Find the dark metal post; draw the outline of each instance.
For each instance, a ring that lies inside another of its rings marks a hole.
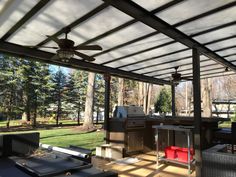
[[[201,151],[201,97],[200,78],[200,57],[198,49],[194,48],[193,48],[192,52],[193,66],[193,87],[194,113],[194,146],[195,150],[196,168],[196,177],[201,177],[202,156]]]
[[[106,133],[106,143],[109,143],[109,116],[110,100],[110,82],[111,78],[109,74],[105,74],[104,76],[105,82],[105,98],[104,102],[105,100],[104,113],[104,129]]]
[[[173,84],[171,85],[172,99],[172,117],[174,118],[176,116],[176,112],[175,99],[175,84]]]

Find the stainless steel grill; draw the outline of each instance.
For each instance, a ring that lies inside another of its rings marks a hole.
[[[143,109],[142,107],[134,106],[116,106],[116,108],[113,114],[114,118],[122,119],[127,122],[125,124],[125,125],[127,129],[134,129],[141,128],[145,128],[145,123],[146,117],[143,111]]]
[[[118,118],[123,118],[121,119],[128,118],[143,117],[145,117],[145,115],[143,111],[143,108],[138,106],[116,106],[116,107],[113,113],[113,117]]]
[[[133,106],[116,106],[116,107],[113,113],[113,118],[111,119],[110,126],[110,140],[112,144],[118,144],[124,147],[127,154],[138,152],[143,150],[144,138],[144,131],[146,124],[146,117],[143,111],[143,107]]]

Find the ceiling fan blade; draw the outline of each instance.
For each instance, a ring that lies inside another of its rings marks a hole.
[[[57,38],[58,37],[48,35],[46,35],[49,39],[57,43],[58,45],[60,40]]]
[[[93,45],[79,46],[80,45],[74,47],[75,50],[102,50],[102,47],[98,45]]]
[[[193,80],[190,76],[188,77],[181,77],[181,80],[192,81]]]
[[[25,47],[36,48],[47,48],[56,49],[60,49],[58,47],[54,47],[46,46],[27,46]]]
[[[74,54],[80,57],[85,60],[90,61],[95,61],[95,58],[89,56],[85,54],[81,53],[77,51],[75,51]]]

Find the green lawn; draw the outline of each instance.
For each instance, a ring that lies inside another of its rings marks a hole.
[[[221,128],[231,128],[231,121],[226,121],[218,125],[220,129]]]
[[[58,129],[45,130],[33,131],[29,131],[32,132],[39,132],[40,134],[40,142],[43,143],[52,145],[57,146],[64,147],[68,147],[69,145],[73,145],[94,150],[96,146],[100,145],[104,143],[104,132],[102,131],[98,132],[84,133],[79,133],[77,130],[73,129],[62,129],[56,128]]]
[[[47,130],[39,131],[40,133],[40,142],[43,143],[58,146],[64,147],[68,147],[69,145],[73,145],[82,147],[90,149],[94,149],[95,147],[104,143],[104,132],[99,132],[83,133],[79,133],[72,129],[57,129],[55,130]]]
[[[55,125],[56,124],[56,120],[44,121],[42,120],[44,119],[39,119],[37,120],[38,122],[39,123],[54,125],[53,124]],[[77,124],[77,121],[68,119],[69,120],[60,120],[59,123],[66,124]],[[10,122],[10,126],[18,126],[22,124],[22,121],[20,120],[11,120]],[[0,121],[0,127],[5,127],[7,122],[8,121]]]
[[[51,120],[45,121],[45,119],[37,119],[37,123],[40,124],[54,125],[56,124],[56,120]],[[59,120],[59,123],[62,123],[63,125],[67,124],[68,125],[75,124],[76,126],[78,122],[77,121],[77,120],[66,119],[64,120]],[[11,120],[10,122],[10,126],[18,126],[22,125],[22,120]],[[7,121],[0,121],[0,128],[2,127],[6,127],[6,125]],[[99,123],[104,123],[101,121],[99,121]],[[83,123],[82,121],[79,123]]]
[[[11,120],[10,125],[11,126],[15,126],[20,125],[20,121],[18,120]],[[0,121],[0,127],[5,127],[7,122],[8,121]]]

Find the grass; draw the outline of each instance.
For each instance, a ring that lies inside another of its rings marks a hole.
[[[96,132],[84,133],[80,133],[72,129],[58,129],[56,130],[48,130],[40,131],[40,142],[43,143],[52,145],[56,146],[67,147],[70,145],[73,145],[85,148],[91,149],[95,149],[95,147],[104,143],[104,133],[102,132]]]
[[[56,124],[56,120],[49,120],[41,119],[37,119],[37,123],[40,124],[54,125]],[[63,125],[68,124],[66,125],[70,125],[74,124],[77,125],[78,121],[77,123],[77,120],[66,119],[64,120],[59,120],[59,123],[62,123]],[[22,120],[11,120],[10,123],[10,127],[13,126],[18,126],[22,125]],[[6,127],[6,125],[7,121],[0,121],[0,128],[2,127]],[[99,123],[102,123],[102,121],[99,121]],[[79,122],[82,123],[82,122],[83,121]]]
[[[70,145],[73,145],[89,149],[94,151],[96,146],[98,146],[104,143],[104,131],[85,133],[81,133],[79,132],[75,129],[66,129],[54,128],[56,129],[47,130],[31,131],[27,131],[30,132],[39,132],[40,134],[40,142],[45,144],[49,144],[54,146],[67,147]],[[12,132],[15,133],[17,132]]]
[[[38,120],[37,118],[38,123],[43,124],[41,123],[46,124],[54,125],[56,124],[56,120],[44,121],[40,119]],[[22,125],[22,120],[11,120],[10,122],[10,126],[18,126]],[[76,120],[72,120],[68,119],[70,120],[60,120],[59,123],[66,124],[77,124],[77,121]],[[8,121],[0,121],[0,127],[5,127],[7,122]]]
[[[224,122],[218,125],[220,129],[221,128],[231,128],[231,121],[227,121],[225,122]]]

